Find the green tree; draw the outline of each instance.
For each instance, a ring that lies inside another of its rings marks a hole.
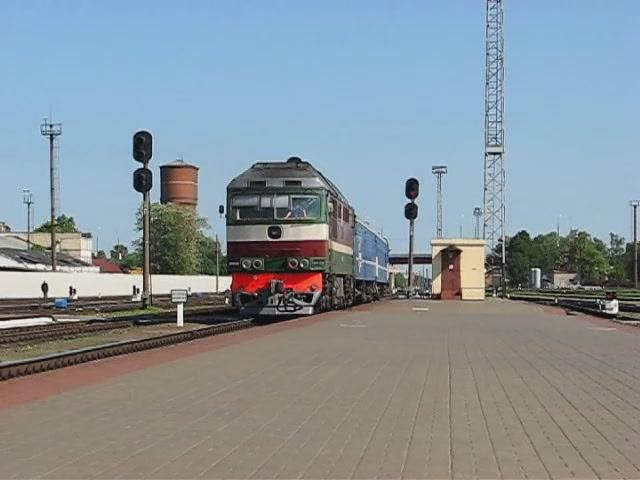
[[[126,270],[129,270],[142,268],[143,265],[141,252],[131,252],[126,255],[119,264]]]
[[[199,273],[210,275],[216,275],[216,262],[218,259],[220,263],[219,274],[222,275],[227,273],[226,257],[222,253],[221,245],[216,243],[215,239],[200,233],[198,241],[199,265]]]
[[[536,255],[535,246],[533,241],[527,231],[523,230],[511,237],[507,239],[506,248],[507,275],[512,286],[528,286],[529,269],[533,267]]]
[[[93,258],[98,259],[106,259],[107,257],[105,252],[103,251],[105,250],[98,250],[93,256]]]
[[[554,232],[537,235],[533,240],[533,245],[532,268],[540,268],[544,273],[557,269],[562,268],[563,258],[561,247],[563,239]]]
[[[73,217],[62,214],[56,218],[56,232],[61,233],[79,233],[75,221]],[[50,221],[46,221],[34,230],[36,232],[51,232],[52,227]]]
[[[609,265],[609,280],[616,285],[622,285],[627,281],[626,248],[625,239],[613,233],[610,233],[610,240],[607,254]]]
[[[394,276],[394,283],[395,287],[399,288],[403,288],[407,287],[407,280],[403,273],[397,272]]]
[[[580,281],[584,284],[599,284],[605,281],[609,272],[609,265],[607,257],[607,249],[605,244],[601,240],[592,238],[590,234],[584,231],[572,230],[567,237],[568,244],[567,253],[567,269],[578,272],[580,277]]]
[[[127,257],[128,253],[128,249],[125,245],[117,244],[113,246],[110,252],[110,259],[115,262],[120,263]]]
[[[153,203],[150,210],[150,257],[151,271],[155,273],[189,275],[199,273],[201,262],[201,242],[202,230],[207,227],[206,219],[198,216],[194,209],[176,205]],[[137,229],[142,232],[142,213],[140,209],[137,216]],[[135,241],[136,248],[139,254],[142,250],[142,239]]]

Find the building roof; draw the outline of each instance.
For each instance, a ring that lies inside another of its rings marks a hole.
[[[17,235],[6,234],[2,234],[0,237],[0,248],[4,248],[22,250],[27,250],[28,245],[27,241],[21,238]]]
[[[160,168],[171,167],[186,167],[190,168],[199,169],[200,168],[196,166],[188,163],[181,159],[177,159],[173,161],[160,166]]]
[[[94,258],[92,261],[93,265],[99,267],[102,273],[123,273],[122,268],[117,264],[108,260],[109,259]]]
[[[0,247],[0,270],[47,271],[51,271],[51,262],[50,253],[46,251],[6,248]],[[98,268],[83,262],[71,256],[59,252],[57,258],[59,271],[84,271],[95,272],[99,270]]]

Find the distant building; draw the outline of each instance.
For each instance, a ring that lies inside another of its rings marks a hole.
[[[50,252],[41,247],[28,249],[27,241],[18,235],[12,235],[5,232],[0,234],[0,271],[51,271],[51,261]],[[58,263],[58,270],[62,272],[100,272],[99,267],[94,266],[79,259],[60,252],[57,259]]]
[[[544,288],[550,288],[563,289],[575,287],[580,284],[580,278],[578,272],[571,272],[563,270],[552,270],[543,276],[542,281]]]
[[[57,243],[57,251],[61,253],[77,259],[89,265],[92,263],[92,254],[93,248],[92,235],[89,233],[57,233],[56,237]],[[51,235],[47,232],[31,232],[30,237],[31,244],[37,246],[50,250]],[[0,234],[0,237],[7,237],[22,240],[26,250],[26,243],[29,236],[26,232],[5,232]]]
[[[0,233],[11,232],[11,227],[6,223],[2,221],[0,221]]]
[[[123,273],[123,269],[117,264],[107,259],[98,258],[94,258],[92,261],[93,265],[99,267],[101,273]]]

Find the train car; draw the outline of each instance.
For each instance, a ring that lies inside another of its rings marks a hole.
[[[357,300],[356,284],[362,284],[364,278],[357,282],[354,274],[355,264],[353,253],[356,221],[354,209],[334,184],[311,164],[293,156],[285,162],[264,162],[256,163],[231,181],[227,188],[227,254],[229,270],[232,276],[232,302],[248,315],[307,315],[322,311],[349,306]]]
[[[354,274],[357,302],[367,302],[379,299],[383,294],[387,293],[389,285],[389,247],[387,239],[375,231],[366,223],[356,218],[354,242]]]

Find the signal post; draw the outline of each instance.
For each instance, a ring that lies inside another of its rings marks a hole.
[[[133,181],[134,189],[143,194],[143,280],[142,307],[147,308],[151,303],[150,278],[150,252],[149,248],[150,240],[150,191],[152,187],[152,172],[148,168],[148,163],[152,156],[152,135],[146,131],[139,131],[134,134],[133,141],[133,156],[135,160],[143,164],[143,167],[135,170],[133,176]]]
[[[405,205],[404,213],[405,218],[409,220],[409,244],[408,267],[408,283],[409,291],[411,291],[413,284],[413,261],[414,239],[414,222],[418,215],[418,205],[414,202],[419,193],[419,181],[414,177],[407,179],[405,186],[405,196],[411,201]]]

